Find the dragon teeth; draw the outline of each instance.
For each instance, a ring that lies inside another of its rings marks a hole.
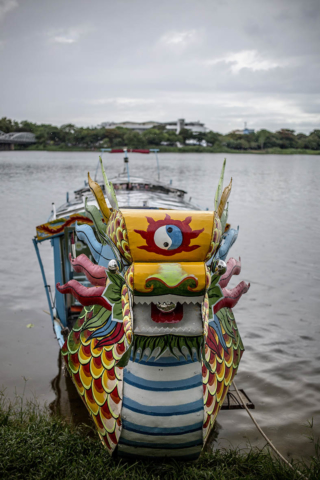
[[[190,297],[181,297],[174,295],[167,294],[169,295],[164,295],[155,297],[139,296],[134,296],[134,304],[146,304],[151,305],[151,303],[166,302],[171,302],[184,304],[200,304],[203,302],[204,296]]]

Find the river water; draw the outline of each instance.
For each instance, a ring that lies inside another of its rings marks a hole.
[[[320,243],[319,200],[320,156],[293,156],[229,154],[161,154],[160,159],[162,180],[187,190],[195,203],[213,210],[213,199],[223,159],[227,157],[226,179],[233,176],[233,190],[230,198],[229,221],[233,227],[240,225],[239,237],[229,255],[236,257],[242,256],[242,273],[232,281],[232,287],[242,279],[251,282],[251,288],[234,309],[239,329],[246,349],[237,376],[237,386],[243,388],[256,406],[255,417],[267,434],[284,455],[308,457],[315,451],[306,435],[320,436],[320,324],[319,317]],[[77,415],[83,421],[87,421],[70,385],[66,386],[69,396],[56,399],[61,387],[57,387],[59,348],[52,331],[50,317],[44,312],[48,308],[39,268],[31,240],[35,233],[35,226],[48,220],[52,201],[58,206],[64,202],[66,194],[81,186],[89,169],[94,174],[98,158],[98,152],[11,152],[0,152],[1,251],[0,271],[0,382],[9,397],[22,393],[26,381],[26,396],[35,395],[41,403],[60,402],[66,415]],[[265,443],[244,411],[222,411],[218,417],[218,437],[213,446],[245,448],[249,445],[263,447]],[[157,170],[153,156],[137,154],[130,158],[130,172],[152,177]],[[48,277],[48,283],[54,285],[52,251],[48,241],[39,246]],[[123,169],[122,155],[105,156],[104,161],[108,173],[111,177]],[[312,431],[306,425],[312,418],[314,425]]]

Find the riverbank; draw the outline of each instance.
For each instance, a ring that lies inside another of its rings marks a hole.
[[[213,147],[191,146],[185,146],[180,148],[176,147],[159,146],[151,148],[158,148],[161,153],[221,153],[244,154],[256,154],[263,155],[267,154],[286,155],[320,155],[320,150],[295,149],[293,148],[282,149],[277,147],[261,150],[238,150],[225,147]],[[49,145],[44,147],[40,145],[33,145],[26,148],[16,148],[16,150],[47,151],[56,151],[60,152],[69,151],[95,151],[100,152],[99,148],[92,149],[88,149],[76,147],[59,146]],[[116,147],[120,149],[125,147]]]
[[[280,480],[301,478],[298,473],[283,465],[266,450],[253,449],[246,453],[234,449],[204,453],[197,462],[182,462],[170,461],[157,463],[153,462],[128,462],[111,459],[94,431],[87,427],[74,427],[59,417],[50,415],[48,410],[40,408],[36,402],[25,402],[18,396],[14,406],[2,394],[0,400],[0,477],[9,480],[54,479],[58,478],[79,480],[86,479],[94,480],[103,479],[159,479],[163,480],[182,479],[195,480],[212,478],[217,480],[229,478],[236,479],[241,478],[267,480],[274,478]],[[310,480],[320,479],[320,465],[319,446],[315,445],[316,453],[308,465],[303,462],[294,462],[294,467],[299,470]]]

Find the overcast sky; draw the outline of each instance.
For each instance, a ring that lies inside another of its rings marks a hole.
[[[246,120],[249,128],[277,130],[284,127],[307,133],[320,126],[320,0],[0,0],[0,115],[21,121],[27,119],[38,123],[96,125],[104,121],[168,121],[182,118],[202,121],[211,129],[224,133],[242,127]]]

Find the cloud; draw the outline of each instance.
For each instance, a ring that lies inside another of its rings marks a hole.
[[[243,69],[248,69],[252,71],[265,71],[276,68],[281,65],[275,61],[265,58],[260,55],[257,50],[241,50],[243,51],[228,54],[223,57],[211,60],[208,60],[204,62],[207,66],[214,65],[220,63],[224,63],[230,65],[230,69],[233,74],[237,74]]]
[[[119,98],[105,98],[92,100],[86,103],[88,103],[92,105],[105,105],[112,104],[120,107],[123,106],[133,107],[138,106],[152,104],[156,103],[154,99],[142,98],[125,98],[121,97]]]
[[[58,35],[54,37],[53,36],[52,41],[56,43],[71,44],[76,42],[77,40],[77,38],[72,35]]]
[[[83,37],[92,31],[93,31],[93,28],[89,26],[77,26],[79,27],[74,27],[67,29],[60,29],[52,30],[49,34],[49,40],[54,43],[63,44],[72,44],[76,43]]]
[[[242,127],[245,120],[250,127],[257,129],[263,127],[274,130],[282,126],[307,131],[319,127],[320,103],[320,17],[319,0],[273,0],[269,2],[222,0],[148,2],[144,0],[111,2],[96,0],[94,10],[87,0],[68,2],[64,0],[47,1],[18,1],[20,7],[10,11],[0,26],[0,39],[5,41],[4,49],[0,50],[2,71],[1,75],[0,104],[5,116],[19,120],[29,118],[35,122],[97,124],[103,121],[143,120],[200,119],[210,128],[224,132]],[[13,3],[0,1],[1,15]],[[123,18],[124,3],[131,26]]]
[[[0,21],[4,20],[5,16],[12,10],[18,7],[18,2],[15,0],[0,0]]]
[[[281,94],[277,95],[251,92],[244,92],[240,95],[232,92],[215,94],[214,92],[171,92],[167,91],[158,94],[156,98],[149,97],[118,97],[93,100],[80,104],[82,113],[86,112],[89,116],[94,115],[98,123],[106,120],[121,121],[125,120],[142,121],[153,119],[160,121],[166,121],[181,117],[191,120],[198,119],[201,111],[201,120],[211,129],[225,133],[240,127],[247,121],[250,127],[257,130],[264,128],[275,130],[282,128],[291,128],[308,132],[316,127],[320,121],[320,114],[318,109],[314,107],[315,102],[320,101],[312,96],[312,100],[306,95],[301,95],[298,100],[295,95],[287,95],[284,99]]]
[[[161,37],[159,41],[160,44],[166,46],[166,47],[182,49],[198,41],[199,37],[198,32],[194,29],[190,30],[182,31],[174,31],[168,32]]]

